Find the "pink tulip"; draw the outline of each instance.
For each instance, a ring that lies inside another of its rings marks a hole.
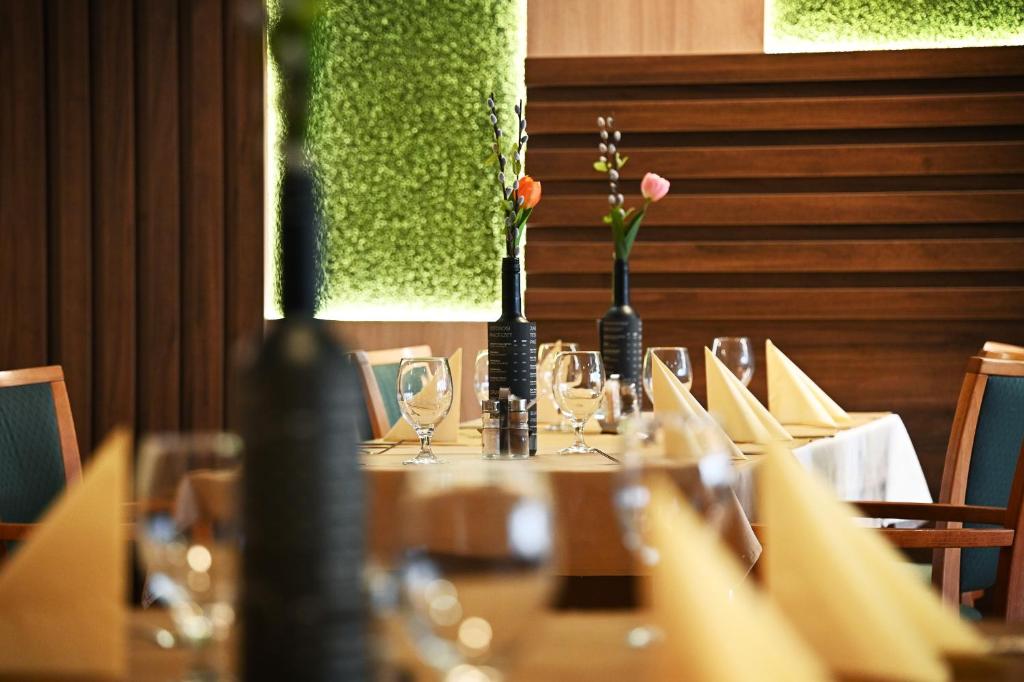
[[[641,183],[641,191],[643,196],[652,202],[656,202],[663,198],[668,192],[670,187],[670,182],[657,174],[648,172],[645,175]]]

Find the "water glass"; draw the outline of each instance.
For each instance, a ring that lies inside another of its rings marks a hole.
[[[217,647],[206,647],[211,641],[224,641],[228,636],[235,618],[240,541],[241,440],[232,434],[210,432],[148,435],[141,441],[136,479],[137,520],[136,533],[142,563],[147,573],[145,604],[159,602],[167,607],[181,639],[198,653],[193,665],[195,673],[207,665],[204,653]]]
[[[562,412],[569,419],[575,434],[575,443],[559,451],[559,454],[572,454],[598,452],[585,443],[583,433],[586,422],[597,410],[601,401],[605,378],[603,365],[600,353],[592,351],[561,352],[556,358],[553,373],[553,389],[556,401]]]
[[[538,388],[538,400],[546,400],[554,404],[555,410],[561,418],[561,422],[546,424],[544,428],[550,431],[570,431],[571,429],[559,407],[552,388],[553,374],[555,359],[560,352],[578,351],[578,343],[559,340],[555,342],[541,343],[538,348],[538,364],[537,368]]]
[[[478,401],[482,402],[489,399],[489,355],[488,350],[484,349],[479,351],[476,356],[474,371],[474,388]]]
[[[742,382],[744,386],[748,386],[754,373],[755,361],[752,343],[748,337],[716,337],[713,342],[712,349],[713,354]]]
[[[508,462],[499,467],[480,462],[469,462],[434,468],[421,468],[408,473],[398,502],[402,521],[397,564],[399,615],[402,626],[421,658],[452,680],[496,680],[502,678],[496,667],[511,651],[519,637],[531,630],[539,613],[548,605],[554,584],[553,559],[554,546],[551,494],[546,475],[521,462]]]
[[[434,454],[431,448],[431,441],[435,427],[449,414],[454,398],[454,389],[451,371],[447,358],[441,357],[426,357],[422,358],[406,358],[401,361],[397,382],[398,399],[402,416],[415,430],[420,440],[420,450],[416,456],[404,462],[404,464],[432,464],[442,462]]]
[[[693,379],[691,361],[686,347],[649,347],[646,351],[643,366],[643,383],[645,392],[649,396],[653,395],[652,383],[654,357],[660,359],[688,390],[691,388]]]

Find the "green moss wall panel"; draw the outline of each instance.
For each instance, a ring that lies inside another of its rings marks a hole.
[[[1024,0],[766,0],[766,50],[773,52],[800,51],[823,51],[839,49],[875,49],[921,47],[1024,44]]]
[[[368,2],[364,0],[333,0],[324,3],[324,15],[314,30],[314,77],[308,150],[319,175],[324,221],[323,248],[326,278],[320,316],[342,319],[486,319],[497,314],[502,241],[497,186],[488,165],[490,138],[485,99],[492,90],[510,115],[513,101],[524,93],[525,0],[403,0],[399,2]]]

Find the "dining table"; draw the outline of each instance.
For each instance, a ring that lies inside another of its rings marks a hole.
[[[644,569],[624,546],[614,501],[615,493],[623,481],[624,444],[618,433],[602,433],[593,421],[584,438],[598,453],[562,455],[557,452],[573,442],[573,434],[543,428],[538,431],[538,453],[527,460],[486,460],[486,466],[501,467],[517,461],[549,476],[555,510],[555,537],[559,540],[556,573],[568,576],[627,576],[643,574]],[[784,444],[802,464],[822,478],[840,499],[912,502],[933,501],[919,461],[904,424],[898,415],[887,412],[851,413],[851,425],[840,429],[794,426],[788,427],[794,439]],[[361,461],[369,487],[370,509],[368,534],[371,555],[392,557],[399,548],[399,501],[410,466],[402,463],[418,451],[419,443],[371,441],[365,445]],[[747,569],[756,561],[760,549],[750,530],[750,522],[756,522],[757,466],[768,450],[763,444],[737,444],[747,459],[732,461],[736,474],[733,487],[744,517],[725,534]],[[448,463],[481,461],[481,433],[471,421],[460,428],[457,442],[433,444],[434,452]],[[694,463],[682,461],[674,467],[684,473]],[[897,520],[874,520],[876,525]]]

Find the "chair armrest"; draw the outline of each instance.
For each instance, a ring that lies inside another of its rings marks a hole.
[[[6,523],[0,522],[0,541],[19,541],[24,539],[31,530],[35,528],[36,524],[24,523]]]
[[[978,529],[974,528],[942,529],[886,529],[876,529],[893,544],[901,548],[956,548],[979,547],[1009,547],[1013,542],[1015,531],[1008,529]]]
[[[853,503],[862,511],[864,516],[870,518],[893,518],[915,520],[968,522],[1001,525],[1006,523],[1006,508],[969,505],[959,505],[932,503],[909,503],[868,501]]]

